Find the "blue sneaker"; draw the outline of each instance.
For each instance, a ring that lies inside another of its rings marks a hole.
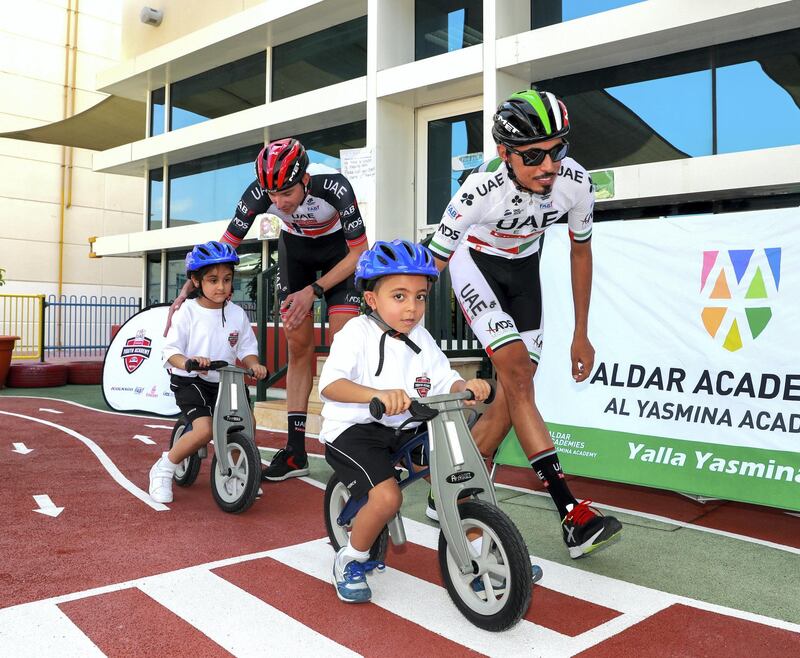
[[[474,592],[479,594],[485,592],[485,585],[483,581],[483,577],[477,577],[472,581],[471,585]],[[531,564],[532,584],[536,584],[543,576],[543,570],[537,565]],[[501,594],[505,588],[505,580],[500,580],[494,579],[490,578],[495,594]]]
[[[336,588],[338,598],[344,602],[353,603],[362,603],[371,601],[371,590],[366,579],[366,575],[373,570],[383,571],[385,567],[384,562],[370,561],[362,563],[352,559],[340,568],[341,561],[340,557],[345,549],[341,548],[334,561],[332,581]]]

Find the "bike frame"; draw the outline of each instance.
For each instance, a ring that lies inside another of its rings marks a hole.
[[[213,433],[215,448],[215,452],[220,473],[224,475],[230,474],[231,468],[228,458],[227,439],[230,432],[241,431],[247,435],[251,440],[255,441],[255,427],[247,387],[244,381],[244,375],[251,372],[231,364],[217,369],[220,373],[220,383],[213,418]]]
[[[391,455],[392,463],[402,463],[410,474],[399,483],[401,490],[430,473],[432,486],[441,528],[453,557],[462,573],[473,573],[472,557],[466,536],[461,529],[461,519],[458,509],[458,499],[472,496],[496,506],[497,502],[494,489],[484,462],[473,439],[463,413],[464,406],[460,403],[471,398],[471,392],[466,392],[415,399],[420,403],[437,411],[437,415],[427,422],[427,433],[416,436]],[[341,526],[348,525],[367,500],[366,496],[357,500],[351,498],[345,505],[336,521]],[[393,544],[399,545],[405,542],[405,533],[399,511],[397,515],[388,525]],[[418,471],[414,470],[411,454],[419,445],[425,445],[429,466]]]

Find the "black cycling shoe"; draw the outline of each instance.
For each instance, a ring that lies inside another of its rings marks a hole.
[[[282,481],[292,477],[297,477],[309,475],[308,459],[305,454],[300,457],[296,455],[291,451],[287,449],[280,449],[274,456],[269,466],[262,470],[262,480],[273,481]]]

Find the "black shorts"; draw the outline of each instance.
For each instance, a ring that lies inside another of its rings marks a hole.
[[[367,494],[373,487],[388,479],[395,477],[394,464],[389,457],[419,432],[427,430],[424,423],[418,428],[401,431],[399,438],[395,433],[395,429],[376,423],[353,425],[340,434],[332,443],[326,443],[325,459],[333,469],[340,481],[346,485],[352,496],[360,498]]]
[[[209,382],[199,377],[187,377],[172,374],[170,387],[174,394],[176,402],[182,413],[191,422],[200,417],[212,417],[216,401],[219,384],[215,382]]]
[[[313,239],[292,234],[286,231],[281,231],[278,244],[278,261],[279,269],[277,282],[280,300],[283,301],[289,294],[299,291],[319,279],[318,273],[325,274],[346,257],[349,251],[342,231]],[[324,293],[329,315],[339,313],[358,314],[360,310],[361,296],[355,289],[353,274]]]
[[[521,332],[541,329],[542,299],[540,273],[540,250],[528,257],[516,259],[509,259],[469,249],[469,255],[482,274],[486,284],[490,287],[499,303],[500,308],[513,318],[517,328]]]

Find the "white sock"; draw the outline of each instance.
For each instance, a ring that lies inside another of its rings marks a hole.
[[[337,554],[337,559],[340,560],[340,566],[343,566],[353,560],[364,563],[369,560],[370,555],[369,551],[360,551],[354,548],[351,542],[349,541],[347,546]]]
[[[475,552],[475,556],[479,556],[481,554],[483,539],[482,535],[470,541],[470,544]]]
[[[162,465],[165,469],[169,469],[174,473],[177,468],[177,464],[172,463],[168,456],[168,452],[163,452],[161,459]]]

